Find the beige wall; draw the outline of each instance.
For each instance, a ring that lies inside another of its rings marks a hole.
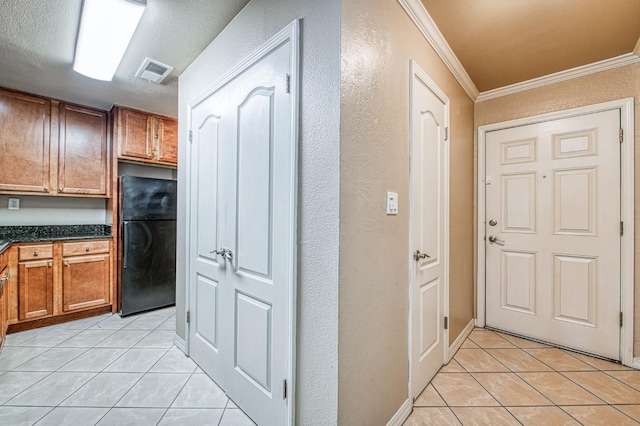
[[[339,425],[385,425],[407,399],[408,390],[409,164],[409,61],[413,58],[451,99],[451,250],[451,331],[452,342],[473,317],[473,104],[396,0],[373,0],[366,2],[343,0],[341,19],[341,119],[339,310]],[[386,216],[386,190],[399,192],[399,215]]]
[[[640,178],[640,64],[635,64],[547,86],[475,104],[475,123],[476,127],[483,125],[540,114],[630,97],[635,97],[635,191],[635,202],[636,206],[635,221],[636,230],[635,241],[636,250],[635,255],[635,298],[636,302],[635,315],[635,356],[640,356]]]

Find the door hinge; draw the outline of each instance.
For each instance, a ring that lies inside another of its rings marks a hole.
[[[619,324],[621,328],[623,325],[623,314],[621,311],[619,314]]]
[[[190,311],[187,311],[186,314],[186,323],[189,324],[190,322]]]
[[[282,395],[282,399],[287,399],[287,381],[285,378],[283,381]]]
[[[444,317],[444,329],[447,330],[448,330],[448,324],[449,326],[448,321],[449,323],[448,318],[449,317]]]
[[[619,130],[619,142],[622,143],[623,143],[623,130],[621,127]]]
[[[193,142],[193,134],[192,130],[189,130],[189,141],[192,142]]]
[[[622,221],[620,223],[620,235],[622,236],[624,232],[624,225]]]
[[[444,139],[446,142],[449,138],[449,127],[445,127],[445,135]]]
[[[289,75],[287,72],[286,77],[286,93],[290,93],[291,87],[290,89],[291,79],[290,73]]]

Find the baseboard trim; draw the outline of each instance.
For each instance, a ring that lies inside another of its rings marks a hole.
[[[186,345],[185,340],[176,334],[174,337],[174,345],[179,349],[186,355]]]
[[[402,426],[411,413],[412,411],[412,403],[410,399],[407,399],[395,414],[389,421],[386,426]]]
[[[455,354],[475,327],[475,319],[471,319],[467,325],[453,343],[449,348],[448,353],[448,360],[447,362],[453,358]]]

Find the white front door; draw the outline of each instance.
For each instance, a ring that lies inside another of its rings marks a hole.
[[[620,360],[620,216],[620,109],[488,132],[486,136],[486,322],[488,326],[613,359]]]
[[[295,101],[290,89],[290,77],[293,73],[291,40],[275,47],[192,108],[190,128],[192,133],[191,161],[190,302],[190,355],[253,420],[261,425],[283,425],[290,422],[286,387],[290,385],[291,356],[292,302],[295,277],[295,205],[296,153],[293,120]]]
[[[447,166],[448,156],[448,99],[416,64],[412,62],[411,115],[411,226],[411,343],[412,397],[416,398],[426,386],[444,363],[446,340],[444,328],[445,304],[447,285],[448,248],[446,228],[448,224],[447,214],[448,186]]]

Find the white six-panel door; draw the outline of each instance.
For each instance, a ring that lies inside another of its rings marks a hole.
[[[620,359],[620,164],[620,110],[614,110],[488,132],[486,138],[486,325],[613,359]]]
[[[447,238],[448,166],[447,130],[448,122],[448,98],[416,64],[412,62],[411,109],[411,215],[411,267],[411,397],[417,397],[444,363],[445,349],[447,345],[444,324],[447,285],[448,249]]]
[[[295,263],[295,203],[296,155],[293,119],[295,100],[291,93],[291,78],[294,67],[290,40],[277,46],[192,107],[190,128],[192,133],[190,219],[190,355],[254,421],[261,425],[285,425],[290,420],[286,390],[290,391],[292,304]]]

